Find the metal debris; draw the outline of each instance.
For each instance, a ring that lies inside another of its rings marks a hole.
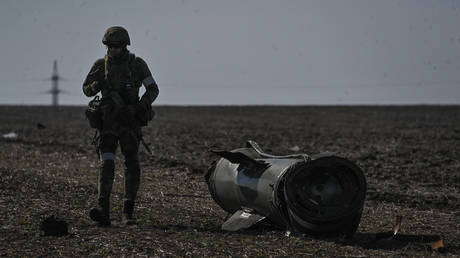
[[[222,158],[210,168],[205,177],[212,197],[223,209],[233,215],[222,225],[222,229],[234,231],[247,228],[262,220],[266,220],[273,225],[287,230],[286,235],[296,232],[307,233],[318,235],[353,235],[357,228],[361,217],[366,190],[366,183],[363,171],[349,160],[335,156],[332,152],[318,155],[297,154],[282,156],[277,156],[264,153],[255,142],[249,141],[247,147],[230,151],[212,151]]]
[[[14,132],[9,132],[11,133],[3,134],[2,136],[3,138],[8,139],[15,139],[19,136]]]

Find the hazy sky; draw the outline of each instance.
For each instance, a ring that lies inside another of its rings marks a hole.
[[[51,104],[51,96],[43,93],[51,88],[51,82],[41,80],[51,75],[53,59],[58,59],[59,74],[70,81],[60,83],[60,88],[69,93],[60,95],[60,104],[86,104],[89,99],[82,94],[81,85],[93,62],[107,52],[101,42],[102,36],[107,27],[120,24],[129,31],[132,44],[129,49],[147,62],[160,88],[157,104],[288,104],[292,105],[313,104],[460,104],[460,0],[340,0],[333,1],[281,0],[169,0],[131,1],[1,0],[0,5],[0,90],[0,104]]]

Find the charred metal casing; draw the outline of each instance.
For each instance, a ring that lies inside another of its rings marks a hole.
[[[275,156],[264,153],[255,142],[249,141],[247,147],[230,151],[212,151],[222,158],[209,169],[206,178],[211,195],[218,205],[233,215],[222,225],[222,229],[233,231],[249,227],[264,219],[268,220],[273,225],[292,231],[296,231],[318,235],[353,235],[357,228],[361,217],[366,190],[366,183],[363,171],[349,160],[335,156],[331,153],[326,153],[310,156],[303,154],[299,154],[283,156]]]

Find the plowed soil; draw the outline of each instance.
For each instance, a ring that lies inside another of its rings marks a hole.
[[[121,211],[123,187],[123,157],[117,152],[115,184],[113,190],[111,208],[112,227],[99,229],[88,217],[88,209],[96,204],[98,159],[90,143],[94,133],[85,120],[83,107],[27,107],[1,106],[0,111],[0,136],[14,131],[16,138],[0,138],[0,255],[5,256],[217,256],[367,256],[371,257],[396,256],[460,256],[460,106],[335,107],[155,107],[157,116],[143,132],[154,153],[151,157],[141,147],[140,156],[142,171],[141,186],[135,213],[139,224],[127,227],[121,223]],[[364,171],[367,179],[368,189],[362,220],[354,239],[334,238],[316,238],[306,235],[285,236],[285,231],[263,223],[247,230],[236,232],[221,231],[220,226],[228,215],[212,200],[203,177],[209,165],[218,158],[209,152],[210,148],[228,150],[244,147],[247,140],[255,140],[267,153],[278,154],[334,152],[357,163]],[[69,234],[62,236],[39,236],[39,222],[52,214],[69,223]],[[391,231],[395,216],[402,216],[399,240],[378,239],[378,233]],[[428,242],[439,238],[443,240],[444,248],[433,251]]]

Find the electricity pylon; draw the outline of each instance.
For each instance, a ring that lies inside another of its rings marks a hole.
[[[51,90],[45,92],[52,95],[52,105],[54,106],[58,106],[58,95],[63,92],[66,92],[64,91],[59,89],[59,81],[64,81],[66,80],[59,76],[57,66],[57,60],[54,60],[53,67],[53,72],[51,77],[46,80],[52,80],[52,86]]]

